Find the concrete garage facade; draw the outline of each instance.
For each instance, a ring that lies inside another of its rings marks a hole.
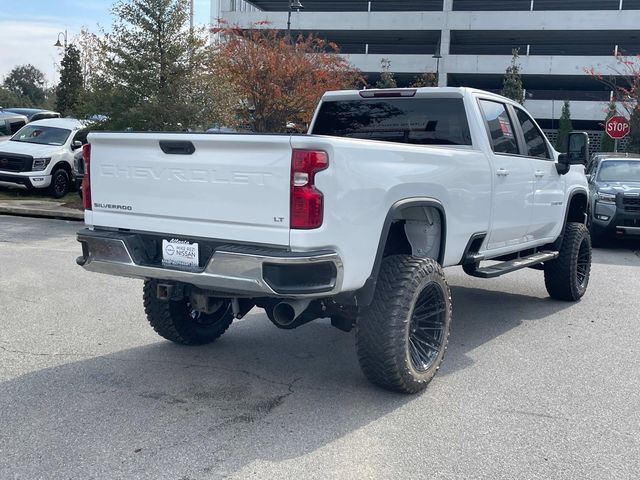
[[[640,0],[331,0],[303,0],[304,10],[292,15],[292,31],[306,33],[312,32],[335,42],[354,65],[364,72],[373,84],[379,74],[382,58],[389,59],[399,84],[406,87],[419,73],[439,71],[440,86],[469,86],[495,91],[501,90],[504,72],[511,60],[511,50],[519,49],[527,107],[552,136],[557,128],[563,101],[570,100],[574,128],[591,131],[596,148],[612,92],[584,71],[592,67],[605,74],[612,74],[617,65],[615,54],[636,55],[640,53]],[[212,24],[219,18],[246,28],[253,23],[266,20],[277,28],[286,29],[288,0],[212,0]]]

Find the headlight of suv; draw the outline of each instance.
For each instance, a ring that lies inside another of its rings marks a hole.
[[[33,160],[32,167],[32,171],[41,171],[45,170],[48,166],[51,160],[51,158],[36,158]]]
[[[596,194],[596,200],[602,203],[611,204],[616,204],[616,195],[612,194],[600,192]]]

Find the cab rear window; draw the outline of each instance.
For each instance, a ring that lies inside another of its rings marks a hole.
[[[392,98],[364,100],[325,102],[321,106],[313,129],[312,134],[422,145],[472,145],[471,137],[463,100],[459,98]]]

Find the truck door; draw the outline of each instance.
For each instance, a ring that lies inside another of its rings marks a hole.
[[[534,175],[531,161],[522,154],[518,140],[516,128],[505,104],[493,100],[479,99],[481,110],[484,117],[493,153],[491,157],[494,178],[493,185],[491,222],[490,231],[486,248],[492,250],[520,244],[526,241],[533,210]]]
[[[557,172],[555,161],[546,138],[533,119],[522,109],[513,107],[521,132],[521,146],[533,167],[534,182],[533,215],[527,235],[531,240],[535,240],[556,237],[563,224],[565,207],[564,202],[564,177]]]

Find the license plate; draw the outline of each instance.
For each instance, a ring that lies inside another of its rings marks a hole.
[[[187,241],[183,241],[178,239],[173,239],[169,240],[163,239],[162,245],[163,257],[162,261],[163,265],[170,266],[197,268],[199,265],[199,248],[198,243],[191,243]]]

